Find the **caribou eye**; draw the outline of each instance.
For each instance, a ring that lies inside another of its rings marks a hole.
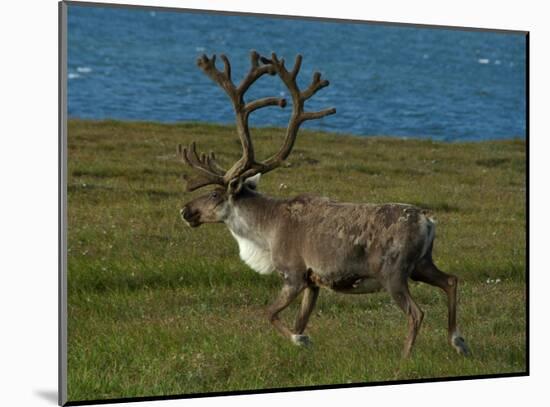
[[[210,196],[213,199],[217,199],[219,197],[219,193],[217,191],[213,191]]]

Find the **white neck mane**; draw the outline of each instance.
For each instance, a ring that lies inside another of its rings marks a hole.
[[[270,248],[266,237],[250,226],[245,213],[237,208],[234,211],[225,222],[231,233],[238,243],[241,258],[247,265],[260,274],[270,274],[274,269]]]

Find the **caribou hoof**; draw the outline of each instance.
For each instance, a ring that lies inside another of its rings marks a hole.
[[[307,347],[311,346],[311,342],[308,335],[293,334],[291,337],[292,342],[296,345],[299,346],[303,346]]]
[[[470,351],[463,337],[457,334],[454,334],[451,340],[451,344],[458,354],[460,354],[464,356],[468,356],[470,355]]]

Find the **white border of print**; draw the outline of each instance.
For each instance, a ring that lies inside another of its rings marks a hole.
[[[57,0],[28,0],[24,2],[6,2],[3,7],[0,35],[2,39],[2,125],[0,172],[2,176],[2,248],[1,267],[3,280],[0,298],[4,330],[2,337],[2,405],[52,406],[57,402],[57,270],[58,218],[57,185],[58,181],[57,140],[58,131],[57,114]],[[547,73],[550,69],[550,60],[546,49],[550,36],[543,2],[526,1],[514,2],[468,0],[445,2],[432,0],[367,2],[340,0],[336,2],[298,2],[294,0],[280,0],[269,2],[226,0],[222,2],[211,0],[170,0],[136,1],[128,0],[121,3],[141,5],[205,9],[413,23],[520,30],[530,31],[531,59],[531,120],[530,124],[531,164],[531,263],[531,376],[527,377],[328,390],[147,402],[141,402],[135,406],[255,406],[259,403],[266,407],[284,404],[299,405],[359,403],[371,405],[392,405],[400,403],[427,406],[472,406],[486,404],[515,407],[539,399],[547,386],[546,367],[549,361],[546,289],[550,279],[544,256],[549,220],[546,205],[550,200],[547,182],[550,129],[548,125],[546,96],[549,90]]]

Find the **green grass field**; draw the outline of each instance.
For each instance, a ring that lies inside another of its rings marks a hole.
[[[526,370],[526,153],[524,140],[456,144],[382,137],[366,138],[302,131],[287,164],[264,177],[259,188],[268,194],[288,197],[309,191],[346,202],[408,202],[433,210],[438,225],[433,257],[441,269],[459,276],[459,325],[473,353],[468,360],[454,353],[446,338],[446,302],[442,293],[430,286],[411,282],[411,293],[425,312],[425,319],[410,360],[400,359],[407,328],[406,318],[385,292],[352,297],[323,290],[306,332],[312,337],[313,348],[298,348],[280,336],[264,317],[264,309],[276,296],[281,283],[276,275],[260,276],[239,260],[237,245],[224,225],[205,225],[195,230],[185,226],[178,216],[182,203],[202,192],[185,194],[180,175],[189,169],[175,158],[176,145],[196,140],[200,151],[214,150],[226,166],[240,157],[240,146],[232,127],[197,124],[165,124],[70,120],[69,124],[68,219],[68,400],[170,395],[223,391],[522,372]],[[260,159],[279,148],[281,129],[254,130],[255,147]],[[293,322],[299,301],[281,314],[287,322]]]

